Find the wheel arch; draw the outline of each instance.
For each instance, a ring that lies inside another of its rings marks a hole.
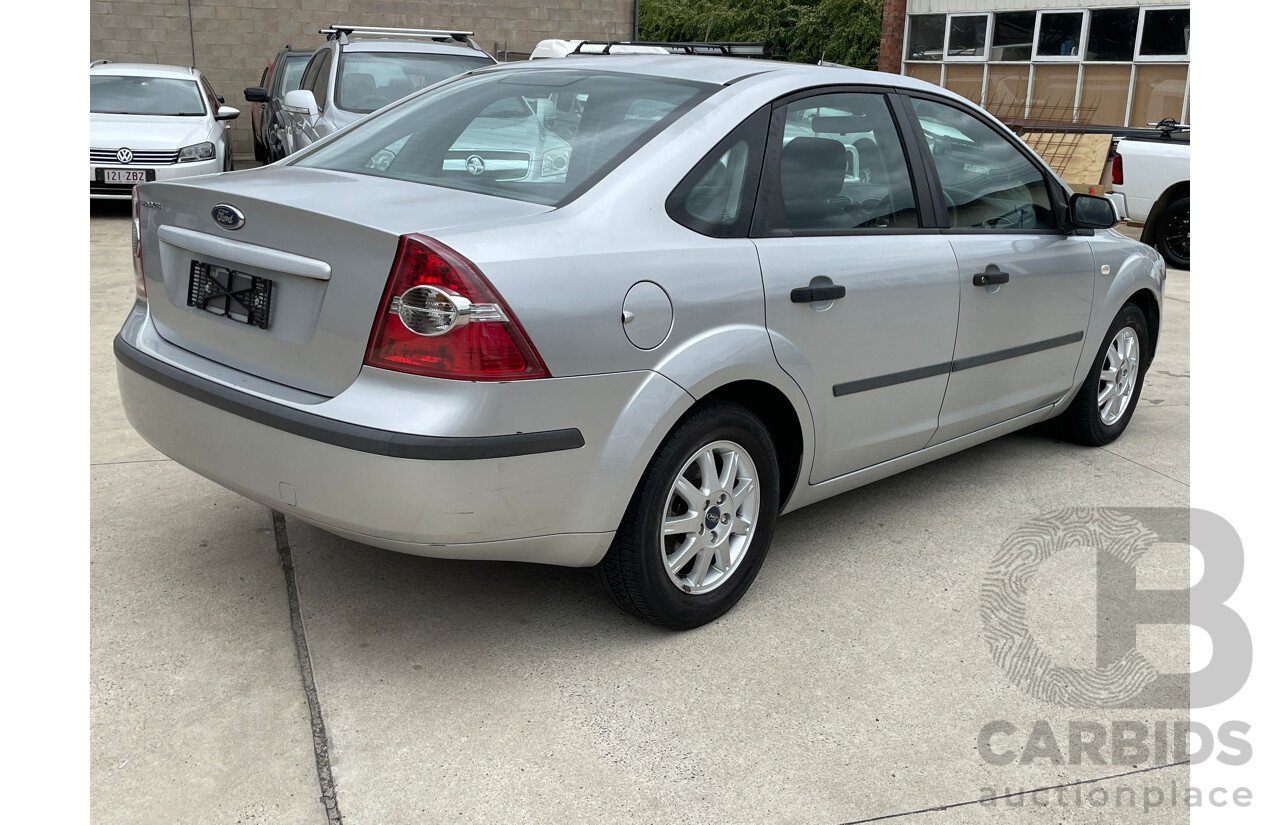
[[[1148,360],[1153,359],[1156,352],[1160,325],[1160,302],[1154,293],[1150,289],[1144,288],[1134,293],[1128,298],[1128,302],[1135,304],[1143,313],[1147,323],[1148,341]]]
[[[1169,203],[1183,197],[1190,197],[1190,182],[1188,180],[1176,183],[1167,188],[1152,205],[1143,228],[1141,238],[1142,242],[1154,246],[1155,232],[1163,212]]]
[[[712,401],[729,401],[746,408],[761,420],[773,439],[779,466],[779,510],[784,509],[800,477],[804,455],[804,435],[800,419],[793,405],[783,392],[771,384],[758,380],[739,380],[721,386],[699,398],[689,412],[693,412]]]

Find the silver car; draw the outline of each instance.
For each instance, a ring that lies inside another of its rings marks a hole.
[[[298,88],[285,93],[281,115],[285,154],[292,153],[367,116],[374,111],[412,93],[450,77],[495,64],[495,59],[481,49],[467,32],[388,28],[372,29],[336,25],[321,32],[327,34],[326,43],[313,54],[303,70]]]
[[[157,449],[208,478],[282,512],[365,544],[426,556],[593,566],[619,606],[663,627],[690,628],[719,617],[741,597],[761,568],[779,515],[1052,417],[1069,439],[1101,446],[1128,426],[1157,343],[1165,270],[1155,252],[1115,232],[1111,203],[1072,191],[999,122],[956,95],[907,77],[851,70],[706,57],[616,55],[493,67],[410,97],[273,167],[138,187],[137,301],[115,343],[122,400],[133,426]],[[564,168],[536,175],[481,174],[453,162],[487,116],[526,109],[546,119],[573,112],[574,128],[562,130]]]

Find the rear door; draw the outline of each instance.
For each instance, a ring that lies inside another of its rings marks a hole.
[[[1067,234],[1060,226],[1064,200],[1060,187],[1030,150],[978,114],[950,101],[912,94],[908,105],[919,142],[928,147],[926,173],[941,193],[949,226],[942,231],[959,264],[960,284],[959,321],[952,372],[933,444],[1031,412],[1059,400],[1072,385],[1092,307],[1094,261],[1088,238]]]
[[[811,483],[817,483],[923,448],[936,431],[955,341],[959,294],[956,263],[949,241],[922,216],[921,204],[928,199],[913,177],[897,120],[884,90],[851,88],[790,98],[775,105],[753,230],[764,279],[767,322],[778,360],[804,391],[814,416],[816,439]],[[932,218],[932,206],[922,212]]]

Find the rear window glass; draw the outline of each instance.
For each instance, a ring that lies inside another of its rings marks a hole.
[[[340,60],[335,101],[338,107],[347,111],[365,113],[374,111],[414,92],[454,76],[493,64],[490,59],[470,55],[391,53],[358,53],[346,52]]]
[[[205,114],[205,107],[197,84],[192,80],[131,76],[105,76],[99,75],[90,77],[90,113],[166,116],[199,116]]]
[[[708,84],[639,75],[606,74],[557,69],[488,73],[462,78],[361,123],[339,138],[297,158],[295,165],[405,180],[558,206],[578,196],[671,123],[718,88]]]

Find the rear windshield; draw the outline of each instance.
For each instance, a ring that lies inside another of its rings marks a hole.
[[[707,84],[647,76],[552,69],[487,73],[459,79],[357,125],[340,138],[298,158],[295,165],[406,180],[560,207],[580,194],[718,87]]]
[[[181,116],[200,116],[205,114],[205,105],[195,80],[130,76],[95,75],[90,77],[90,113],[136,115]]]
[[[347,53],[343,54],[339,64],[335,102],[338,107],[350,112],[369,113],[413,92],[454,76],[493,64],[488,58],[470,55],[395,53]]]

